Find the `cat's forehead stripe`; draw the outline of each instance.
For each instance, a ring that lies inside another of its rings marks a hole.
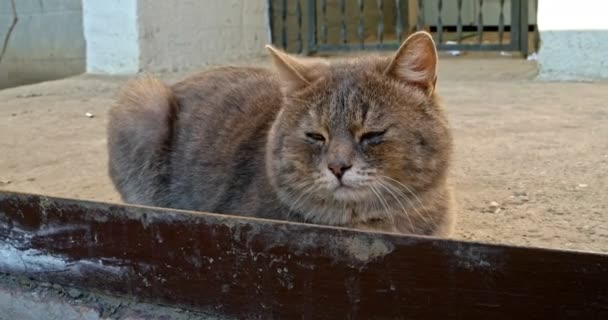
[[[348,120],[357,122],[357,124],[363,126],[367,120],[369,109],[368,101],[370,97],[364,97],[366,91],[361,86],[361,74],[354,73],[353,70],[344,70],[344,72],[337,73],[335,80],[336,82],[336,89],[334,94],[340,96],[342,99],[342,104],[337,105],[336,107],[342,108],[341,113],[336,113],[339,117],[335,120],[341,121]]]
[[[359,89],[352,77],[342,77],[337,79],[336,88],[332,96],[331,102],[329,106],[330,119],[332,126],[346,129],[352,120],[355,112],[356,112],[357,103],[352,102],[358,100]]]

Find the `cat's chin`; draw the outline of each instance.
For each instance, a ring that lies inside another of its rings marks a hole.
[[[332,191],[334,199],[341,202],[359,202],[364,200],[368,197],[368,193],[365,189],[352,187],[343,185],[337,187]]]

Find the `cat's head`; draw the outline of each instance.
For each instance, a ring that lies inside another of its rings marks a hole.
[[[390,219],[389,215],[411,205],[416,196],[431,190],[444,182],[452,146],[447,122],[435,96],[437,73],[437,54],[433,40],[427,33],[419,32],[410,36],[392,58],[374,57],[361,58],[333,63],[320,59],[298,58],[269,47],[284,92],[284,104],[270,132],[267,151],[268,175],[282,202],[310,222],[337,225],[347,225],[380,219]]]

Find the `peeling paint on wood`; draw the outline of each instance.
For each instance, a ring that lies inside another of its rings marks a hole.
[[[155,208],[89,202],[13,193],[0,193],[0,271],[48,282],[134,297],[148,302],[169,304],[241,318],[282,319],[394,318],[493,319],[537,318],[608,318],[608,256],[601,254],[491,245],[440,239],[365,232],[338,228]]]

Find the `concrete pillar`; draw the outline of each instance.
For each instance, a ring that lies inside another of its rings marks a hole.
[[[163,1],[151,0],[83,0],[84,12],[85,37],[87,42],[87,71],[91,73],[128,74],[143,71],[161,72],[166,71],[176,71],[205,66],[211,64],[222,64],[259,57],[265,53],[264,46],[269,40],[266,0],[202,0],[192,1],[170,0]]]
[[[137,0],[107,0],[103,1],[93,0],[83,0],[83,22],[86,45],[87,65],[87,72],[99,74],[126,74],[135,73],[140,70],[139,59],[140,55],[137,10]]]
[[[608,0],[581,0],[577,1],[565,0],[539,0],[538,15],[538,25],[541,37],[541,45],[539,53],[540,78],[551,80],[583,80],[608,79],[608,20],[606,16],[608,9]]]

